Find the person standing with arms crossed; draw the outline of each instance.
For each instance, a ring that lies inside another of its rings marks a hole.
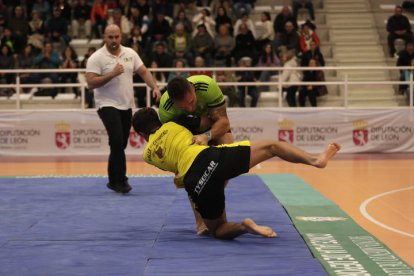
[[[129,185],[126,173],[126,164],[125,149],[127,145],[131,126],[132,110],[135,106],[133,83],[133,73],[139,74],[148,86],[152,89],[154,98],[159,101],[161,93],[150,71],[148,70],[139,56],[132,48],[121,46],[121,31],[117,25],[111,24],[106,27],[104,33],[104,45],[90,56],[87,62],[86,71],[86,79],[89,89],[93,89],[98,114],[103,123],[108,134],[110,150],[108,161],[108,173],[109,179],[108,188],[118,193],[127,193],[133,188]]]
[[[227,114],[226,104],[224,96],[221,90],[217,84],[211,77],[204,75],[195,75],[187,78],[177,77],[169,81],[166,92],[161,97],[159,108],[159,115],[162,123],[173,121],[188,128],[195,136],[195,142],[198,143],[207,139],[210,145],[216,145],[233,143],[234,139],[230,129],[230,123]],[[194,212],[196,223],[196,230],[198,235],[205,235],[209,233],[199,213],[195,210],[195,206],[189,199]]]

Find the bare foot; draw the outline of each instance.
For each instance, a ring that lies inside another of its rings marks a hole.
[[[197,229],[197,235],[200,236],[205,236],[210,234],[209,229],[205,227],[206,228],[201,228]]]
[[[331,143],[330,142],[323,153],[321,153],[316,162],[314,166],[318,168],[322,168],[326,167],[327,164],[330,159],[339,151],[341,147],[339,144],[335,143]]]
[[[276,232],[273,231],[270,227],[266,226],[261,226],[256,224],[252,219],[248,218],[246,218],[242,223],[243,226],[246,227],[247,231],[252,234],[259,235],[266,237],[272,238],[277,236]]]

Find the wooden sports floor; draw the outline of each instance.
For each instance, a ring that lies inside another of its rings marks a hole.
[[[288,163],[274,159],[263,163],[250,171],[254,174],[271,173],[293,173],[311,185],[323,195],[335,202],[361,226],[384,243],[410,265],[414,268],[414,154],[338,154],[329,164],[327,168],[321,170],[306,166]],[[29,157],[1,157],[0,162],[0,176],[37,176],[60,175],[64,176],[87,175],[106,175],[106,157],[90,157],[86,158],[74,157],[45,157],[41,158]],[[138,158],[129,158],[128,165],[128,174],[166,174],[144,163]]]

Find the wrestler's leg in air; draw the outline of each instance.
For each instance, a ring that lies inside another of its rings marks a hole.
[[[336,143],[331,143],[327,145],[324,151],[318,155],[311,154],[304,151],[290,144],[285,142],[265,141],[251,141],[251,145],[250,168],[251,168],[260,163],[273,157],[278,157],[286,161],[293,163],[300,163],[312,166],[319,168],[324,168],[332,157],[340,150],[340,146]]]

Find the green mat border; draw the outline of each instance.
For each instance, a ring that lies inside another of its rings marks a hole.
[[[401,259],[385,245],[357,224],[333,202],[323,196],[305,181],[293,174],[260,174],[261,178],[276,198],[284,207],[298,231],[302,236],[313,254],[322,264],[330,275],[414,275],[414,269]]]

